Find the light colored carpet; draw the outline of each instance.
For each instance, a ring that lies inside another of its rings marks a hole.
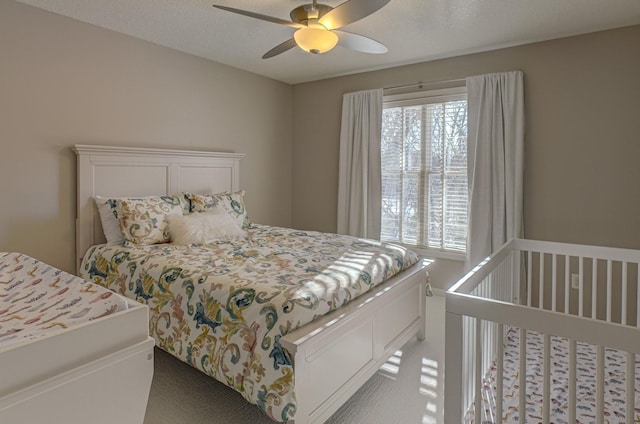
[[[427,339],[423,341],[412,340],[399,351],[341,408],[329,419],[328,424],[443,424],[444,362],[444,297],[427,298]],[[246,402],[239,394],[220,383],[163,352],[156,349],[155,372],[144,424],[274,424],[256,407]]]

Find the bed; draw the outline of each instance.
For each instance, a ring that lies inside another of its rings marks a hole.
[[[143,422],[153,371],[153,341],[147,334],[148,320],[146,307],[23,254],[3,251],[0,255],[0,376],[0,422],[16,424],[42,422],[86,423]],[[109,401],[105,401],[105,394],[109,395]]]
[[[150,305],[150,330],[157,346],[235,389],[275,421],[302,423],[324,422],[398,349],[413,337],[424,338],[424,297],[428,277],[423,262],[407,249],[382,243],[335,235],[250,224],[240,223],[245,232],[243,237],[187,246],[168,243],[146,246],[135,245],[119,246],[106,245],[94,199],[98,196],[112,198],[132,196],[188,196],[191,209],[196,198],[227,192],[231,205],[243,207],[239,180],[240,154],[229,153],[76,145],[78,161],[78,201],[77,246],[79,274]],[[292,287],[292,281],[302,282],[303,291]],[[266,288],[265,281],[275,281],[276,289]],[[334,283],[339,290],[325,290]],[[213,296],[216,291],[224,292],[224,297]],[[327,291],[329,299],[318,295]]]
[[[554,423],[635,423],[640,421],[640,366],[637,355],[640,351],[640,271],[640,251],[633,250],[516,239],[482,262],[453,286],[446,294],[445,422],[450,423],[500,423],[529,422]]]

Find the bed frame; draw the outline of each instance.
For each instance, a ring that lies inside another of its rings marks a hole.
[[[541,333],[544,339],[543,364],[542,423],[553,422],[554,401],[550,387],[550,336],[559,336],[569,340],[568,375],[568,422],[576,422],[576,342],[585,342],[596,346],[597,381],[593,389],[596,399],[596,422],[603,423],[606,413],[605,397],[605,347],[627,352],[626,389],[619,397],[625,399],[626,424],[634,422],[634,405],[635,355],[640,353],[640,251],[632,250],[515,239],[509,242],[496,253],[485,260],[453,286],[446,295],[445,423],[470,422],[464,418],[472,403],[471,415],[475,423],[490,422],[484,415],[477,395],[484,389],[483,376],[493,362],[496,368],[496,420],[501,423],[503,408],[503,349],[506,326],[518,327],[520,341],[531,331]],[[527,350],[524,344],[519,345],[519,411],[524,411],[527,392]]]
[[[427,281],[426,264],[419,263],[368,293],[359,297],[346,306],[329,314],[286,335],[280,341],[293,357],[295,388],[297,406],[295,424],[324,422],[379,369],[381,365],[416,334],[421,341],[425,335],[425,290]],[[104,242],[100,221],[93,200],[93,196],[133,196],[174,194],[185,191],[206,194],[240,190],[239,167],[242,154],[212,152],[103,146],[76,145],[74,149],[78,158],[77,217],[77,235],[76,254],[78,265],[89,247]]]
[[[50,422],[55,423],[143,423],[153,372],[153,339],[148,336],[148,316],[147,307],[129,299],[129,309],[72,327],[64,331],[53,332],[39,339],[0,346],[0,423],[25,424]]]

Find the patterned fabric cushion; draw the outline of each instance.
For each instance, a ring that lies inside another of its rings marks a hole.
[[[166,217],[168,215],[182,215],[189,212],[189,203],[182,194],[172,196],[155,196],[140,198],[130,198],[114,199],[113,205],[126,244],[145,245],[166,243],[170,241]]]
[[[188,193],[186,195],[189,199],[191,203],[191,212],[205,212],[220,207],[227,211],[236,221],[241,228],[245,229],[249,227],[250,223],[246,210],[244,200],[245,190],[230,193],[228,192],[211,195],[204,195]]]

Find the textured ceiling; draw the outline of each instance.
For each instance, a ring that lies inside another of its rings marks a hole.
[[[365,54],[338,47],[324,55],[311,55],[296,48],[270,59],[260,59],[264,53],[292,36],[294,29],[212,8],[212,3],[243,9],[288,20],[290,10],[310,1],[289,0],[19,0],[27,4],[172,48],[292,84],[336,76],[476,52],[636,24],[640,24],[640,0],[393,0],[374,14],[343,28],[348,31],[362,34],[384,43],[389,49],[388,53],[380,55]],[[342,1],[320,1],[334,7]]]

